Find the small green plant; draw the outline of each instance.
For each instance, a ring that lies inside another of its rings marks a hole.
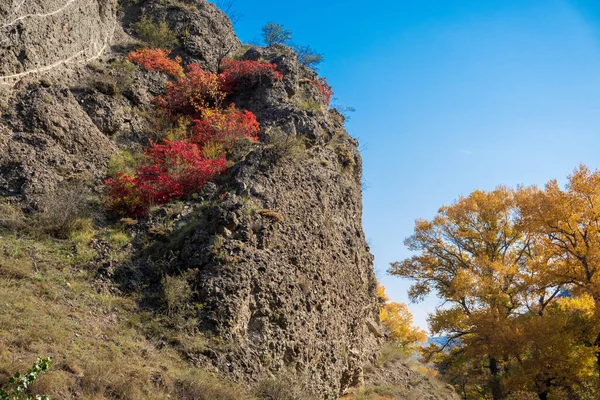
[[[276,158],[280,160],[286,159],[297,160],[303,155],[306,149],[305,143],[302,137],[295,135],[290,135],[283,132],[274,131],[267,135],[267,143],[272,149]]]
[[[164,21],[157,25],[149,18],[145,17],[133,24],[132,27],[136,35],[144,42],[153,48],[170,49],[174,47],[178,44],[178,40],[175,34]]]
[[[168,315],[171,317],[181,314],[188,305],[188,301],[192,295],[192,289],[185,276],[183,277],[170,276],[166,275],[163,283],[165,302],[166,300]]]
[[[276,44],[286,44],[292,39],[291,35],[291,31],[284,29],[282,24],[277,24],[270,22],[262,28],[262,34],[264,42],[268,46],[272,46]]]
[[[25,394],[26,391],[31,384],[42,374],[46,372],[52,365],[52,361],[51,357],[44,359],[38,357],[31,369],[28,369],[26,374],[22,375],[18,372],[13,375],[9,380],[9,387],[0,389],[0,400],[50,400],[50,396],[38,395],[32,397]]]
[[[129,61],[125,60],[118,60],[111,63],[109,67],[110,70],[114,76],[115,80],[116,88],[116,93],[122,93],[131,90],[134,81],[133,74],[137,71],[137,67]]]
[[[42,87],[48,88],[53,86],[52,81],[51,81],[47,78],[43,78],[45,77],[41,78],[40,78],[39,82]]]
[[[321,106],[314,99],[310,98],[309,98],[305,100],[296,100],[294,103],[303,110],[306,111],[310,111],[316,113],[320,111],[321,111]]]
[[[126,150],[121,151],[116,153],[111,156],[108,163],[107,174],[108,177],[115,177],[117,173],[122,172],[128,174],[133,174],[135,169],[142,163],[143,159],[143,153],[132,153]]]
[[[25,216],[21,208],[14,204],[2,201],[0,204],[0,228],[3,227],[13,231],[26,228],[26,221]]]
[[[104,67],[99,62],[95,61],[90,61],[87,65],[88,68],[95,72],[101,73],[104,72]]]

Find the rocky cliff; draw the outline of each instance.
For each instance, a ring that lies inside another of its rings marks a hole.
[[[165,219],[166,211],[159,209],[133,229],[136,236],[128,261],[114,260],[99,250],[99,280],[113,286],[112,293],[144,293],[139,307],[153,309],[152,292],[164,291],[164,276],[185,277],[193,289],[198,333],[219,343],[185,355],[191,364],[214,370],[249,385],[271,376],[290,375],[307,392],[319,398],[334,399],[363,382],[363,367],[373,362],[382,340],[372,260],[362,229],[361,160],[356,141],[344,131],[344,117],[330,108],[313,83],[317,74],[299,63],[294,53],[284,45],[267,48],[241,46],[227,17],[210,3],[149,0],[118,5],[110,0],[15,0],[0,7],[0,196],[31,211],[40,199],[54,192],[61,182],[81,178],[100,195],[110,158],[121,149],[138,149],[157,128],[151,99],[162,92],[166,77],[136,70],[127,83],[111,61],[122,58],[135,43],[130,24],[144,16],[167,23],[180,40],[174,54],[216,72],[219,60],[226,56],[273,62],[284,75],[283,81],[264,79],[238,93],[231,99],[238,107],[252,111],[261,123],[261,141],[249,148],[227,174],[207,186],[177,212],[169,214],[165,230],[157,232],[156,221]]]
[[[0,75],[0,81],[13,82],[27,75],[51,70],[62,65],[91,60],[100,57],[110,45],[117,27],[116,0],[9,0],[0,4]]]

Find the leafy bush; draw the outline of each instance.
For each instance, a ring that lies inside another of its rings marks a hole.
[[[186,278],[182,277],[166,276],[163,284],[165,300],[167,304],[168,314],[172,317],[185,308],[192,294],[192,290]]]
[[[276,158],[281,160],[286,159],[296,160],[304,153],[306,146],[302,137],[294,135],[290,135],[283,132],[272,132],[267,137],[267,142],[273,151],[273,153]]]
[[[263,39],[267,46],[271,46],[277,44],[284,44],[288,42],[292,39],[291,35],[291,31],[284,29],[282,24],[277,24],[270,22],[262,28],[262,33]]]
[[[140,166],[143,157],[143,153],[132,153],[126,150],[123,150],[113,154],[110,158],[108,162],[107,175],[109,177],[113,177],[117,175],[117,173],[122,172],[129,174],[133,174],[136,167]]]
[[[238,90],[243,79],[250,79],[251,83],[256,83],[262,76],[272,76],[276,79],[283,80],[283,75],[277,71],[277,65],[270,63],[248,60],[241,60],[223,59],[221,65],[222,73],[218,76],[221,83],[222,90],[227,93],[232,93],[237,90]]]
[[[150,164],[137,168],[134,177],[120,173],[114,178],[105,181],[109,187],[109,208],[131,216],[142,216],[146,214],[149,207],[154,204],[164,204],[170,201],[185,198],[202,187],[220,173],[226,169],[226,161],[224,155],[217,159],[207,159],[203,157],[199,145],[182,141],[165,141],[164,145],[154,144],[145,152]]]
[[[13,375],[9,380],[10,388],[0,388],[0,400],[50,400],[49,396],[36,395],[35,397],[31,397],[25,394],[28,388],[39,376],[47,371],[52,365],[52,360],[49,356],[46,360],[38,357],[31,369],[28,369],[26,374],[22,375],[18,372]]]
[[[260,126],[254,114],[248,111],[240,111],[232,104],[229,108],[223,111],[216,109],[205,110],[202,120],[194,120],[194,125],[191,129],[191,141],[200,145],[205,145],[211,142],[220,143],[225,151],[232,148],[235,142],[243,138],[247,138],[253,141],[258,140],[258,133],[260,130]]]
[[[167,133],[167,137],[174,140],[164,140],[163,144],[154,143],[145,151],[146,163],[138,167],[131,173],[117,173],[106,181],[109,191],[108,207],[117,212],[131,216],[144,216],[152,204],[160,205],[173,200],[186,198],[227,168],[226,155],[235,153],[236,158],[247,155],[247,146],[235,146],[241,142],[253,142],[257,140],[260,127],[253,112],[236,110],[234,103],[224,110],[222,104],[227,95],[223,87],[233,88],[245,77],[258,77],[270,73],[276,78],[283,78],[274,65],[264,63],[226,60],[225,69],[221,75],[205,71],[197,64],[190,65],[182,75],[174,65],[180,66],[177,59],[173,65],[167,58],[168,52],[161,50],[146,50],[130,54],[129,58],[152,69],[165,71],[177,76],[177,81],[167,83],[165,96],[159,96],[153,100],[158,112],[177,125]]]
[[[173,33],[165,22],[156,25],[150,18],[145,17],[133,24],[132,27],[136,35],[140,37],[140,39],[152,47],[157,48],[164,48],[168,49],[172,48],[178,44],[177,36]]]
[[[149,71],[162,72],[170,75],[176,78],[183,75],[183,68],[181,65],[181,58],[177,56],[174,60],[169,58],[170,50],[156,49],[140,49],[129,54],[125,59],[139,65]]]
[[[201,111],[208,108],[220,108],[227,94],[222,91],[219,77],[213,73],[205,71],[197,64],[191,64],[186,69],[185,75],[181,77],[175,82],[169,82],[167,85],[165,96],[155,98],[154,104],[172,119],[180,117],[182,115],[198,116]]]
[[[116,93],[122,93],[131,90],[133,83],[133,74],[138,68],[130,62],[126,60],[118,60],[112,62],[109,67],[109,69],[112,73],[115,78],[116,82]]]

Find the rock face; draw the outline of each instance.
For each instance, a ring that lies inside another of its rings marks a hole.
[[[251,49],[246,56],[277,63],[281,71],[292,71],[284,81],[264,80],[248,87],[233,99],[237,104],[256,113],[262,126],[264,144],[259,144],[220,186],[220,196],[204,196],[204,201],[217,203],[206,209],[202,217],[203,223],[182,228],[184,238],[175,252],[178,258],[174,271],[197,270],[195,285],[202,308],[202,329],[223,339],[232,346],[228,351],[206,353],[213,365],[240,380],[258,380],[269,375],[292,371],[310,392],[327,399],[335,399],[349,387],[360,384],[363,378],[362,367],[374,358],[380,341],[373,329],[378,323],[377,284],[368,247],[362,230],[361,161],[356,142],[343,130],[344,118],[335,111],[328,110],[324,96],[314,89],[314,73],[299,64],[290,49],[282,47],[274,49]]]
[[[178,54],[182,56],[185,63],[199,63],[203,69],[217,72],[219,60],[237,50],[242,45],[235,34],[231,23],[224,13],[213,4],[205,0],[180,2],[175,4],[158,0],[145,1],[140,7],[134,5],[124,13],[132,20],[136,20],[143,16],[158,22],[166,22],[170,28],[177,36],[181,45]]]
[[[77,100],[68,89],[38,87],[27,91],[19,99],[19,103],[12,103],[15,112],[5,115],[7,126],[0,125],[0,196],[33,196],[53,190],[56,184],[66,178],[79,175],[83,178],[98,180],[104,176],[108,158],[116,149],[111,140],[100,132],[89,117],[80,107]]]
[[[206,351],[194,362],[211,365],[240,381],[255,382],[272,375],[288,373],[319,398],[335,399],[350,387],[363,383],[363,366],[373,360],[380,344],[378,308],[372,258],[362,230],[361,161],[356,142],[344,131],[344,119],[336,110],[329,110],[326,98],[315,85],[316,73],[300,65],[292,51],[284,46],[242,50],[227,18],[209,2],[176,2],[149,0],[124,9],[122,24],[126,30],[143,15],[167,23],[179,37],[181,46],[174,50],[189,62],[199,62],[206,69],[217,70],[219,59],[233,52],[246,59],[269,61],[277,64],[285,79],[264,79],[250,83],[230,101],[255,113],[262,126],[261,141],[216,185],[208,185],[197,202],[204,206],[196,221],[182,219],[176,245],[171,245],[169,256],[172,271],[195,271],[194,286],[201,331],[219,337],[227,346]],[[133,87],[119,87],[121,77],[107,63],[89,68],[75,66],[75,62],[95,57],[110,39],[116,22],[116,6],[111,0],[14,0],[10,5],[0,4],[0,73],[5,84],[37,70],[62,69],[76,77],[74,82],[53,85],[32,74],[13,86],[0,105],[0,196],[28,197],[51,190],[61,181],[77,174],[100,184],[109,158],[118,149],[139,145],[152,124],[147,103],[165,82],[152,74],[133,73]],[[114,43],[111,49],[106,48],[106,57],[118,57],[122,43]]]
[[[116,9],[116,0],[5,0],[0,5],[0,82],[11,82],[31,73],[50,70],[62,64],[91,59],[97,57],[108,47],[117,26]]]

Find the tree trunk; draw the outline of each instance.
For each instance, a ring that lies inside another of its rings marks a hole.
[[[499,369],[497,360],[494,358],[489,358],[489,368],[492,376],[491,377],[489,385],[492,393],[493,400],[504,400],[504,394],[502,388],[501,379],[499,375]]]

